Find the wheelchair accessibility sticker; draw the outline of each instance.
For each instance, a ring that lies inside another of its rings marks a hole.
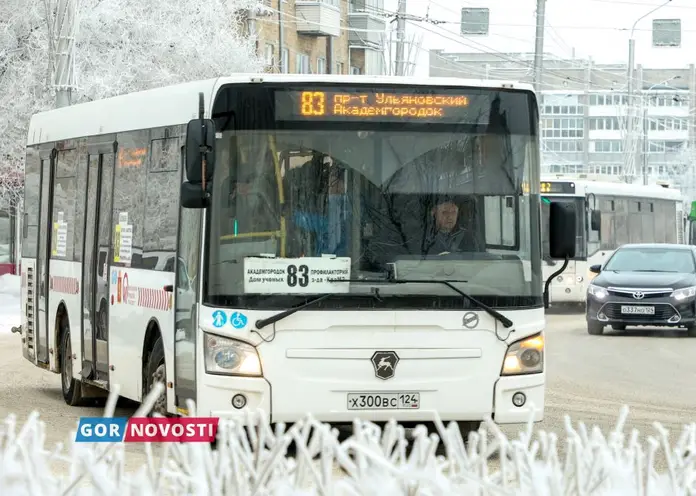
[[[213,319],[213,326],[217,328],[221,328],[225,325],[227,321],[227,317],[226,313],[220,310],[216,310],[212,315]]]
[[[233,312],[230,316],[230,324],[236,329],[240,329],[244,328],[247,324],[248,320],[246,316],[239,312]]]

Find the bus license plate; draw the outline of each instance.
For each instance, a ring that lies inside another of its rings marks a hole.
[[[388,410],[411,409],[420,409],[420,394],[413,392],[405,392],[403,393],[348,393],[347,398],[347,402],[348,410]]]
[[[654,315],[655,313],[655,306],[635,306],[621,305],[621,314],[633,314]]]

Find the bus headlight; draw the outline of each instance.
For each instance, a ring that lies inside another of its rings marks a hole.
[[[543,371],[544,351],[544,338],[541,333],[511,344],[508,348],[504,361],[501,375],[516,375],[534,373],[538,373]]]
[[[232,375],[255,376],[262,376],[260,359],[256,348],[249,344],[240,341],[211,334],[204,333],[204,350],[205,368],[208,373]]]

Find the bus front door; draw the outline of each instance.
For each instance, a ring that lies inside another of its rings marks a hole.
[[[111,248],[111,218],[114,163],[114,153],[106,154],[90,154],[88,173],[88,208],[86,214],[85,245],[83,271],[83,315],[82,338],[82,378],[108,383],[109,372],[108,365],[108,349],[109,267]]]
[[[41,159],[40,207],[37,267],[38,298],[37,341],[37,354],[36,358],[37,364],[49,365],[49,339],[48,298],[50,286],[49,261],[51,242],[51,237],[53,230],[50,224],[52,209],[53,173],[54,155],[52,152],[50,157],[42,154]]]

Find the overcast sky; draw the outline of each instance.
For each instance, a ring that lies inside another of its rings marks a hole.
[[[448,22],[440,25],[411,21],[407,22],[407,38],[423,36],[421,49],[413,52],[412,59],[417,62],[416,75],[428,75],[428,49],[443,49],[447,52],[521,52],[534,50],[536,0],[408,0],[407,9],[410,14]],[[545,52],[564,57],[585,58],[591,56],[597,63],[625,63],[627,59],[629,32],[634,22],[665,1],[661,0],[547,0],[546,11]],[[648,15],[637,24],[634,36],[636,40],[636,63],[647,67],[680,68],[696,62],[696,0],[672,0],[669,4]],[[652,48],[652,19],[682,19],[682,48]],[[462,7],[486,7],[490,9],[490,34],[486,36],[462,36],[458,33]],[[396,11],[399,0],[385,0],[385,11]]]

